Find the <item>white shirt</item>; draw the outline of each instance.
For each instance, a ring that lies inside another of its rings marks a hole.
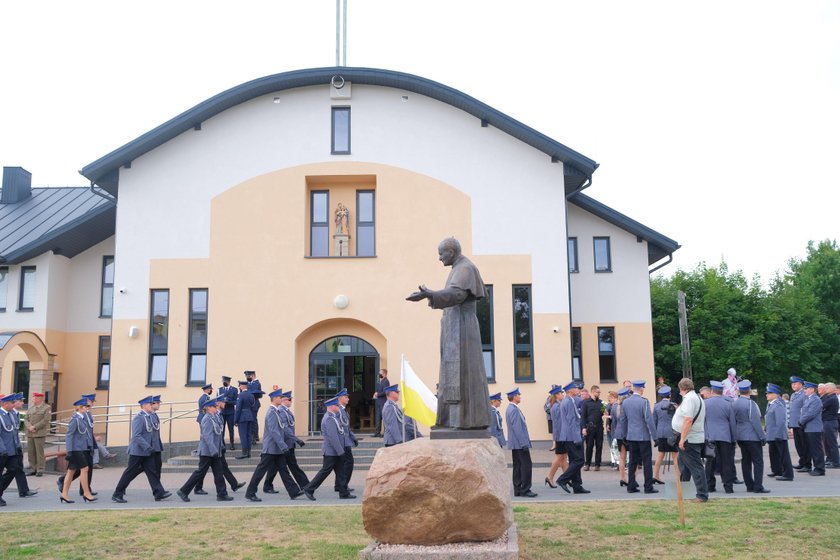
[[[672,430],[682,433],[685,418],[693,419],[702,405],[702,409],[688,432],[686,439],[687,443],[704,443],[705,439],[704,429],[705,419],[705,406],[701,402],[701,398],[695,391],[690,391],[683,396],[682,402],[675,412],[672,422]]]

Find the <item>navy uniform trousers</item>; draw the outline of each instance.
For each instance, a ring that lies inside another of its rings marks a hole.
[[[250,454],[252,439],[251,440],[253,427],[251,426],[256,424],[256,422],[248,421],[240,421],[238,424],[238,429],[242,451],[243,454]]]
[[[275,473],[279,474],[282,481],[291,499],[301,495],[302,491],[296,482],[289,473],[286,463],[286,454],[269,454],[263,453],[257,467],[252,476],[246,491],[246,496],[252,496],[256,495],[258,485],[270,469]]]
[[[286,466],[297,484],[301,489],[310,483],[307,476],[300,467],[297,461],[294,448],[290,448],[286,455]],[[270,493],[274,490],[273,483],[274,479],[277,474],[277,468],[272,463],[269,467],[263,487],[263,492]]]
[[[0,479],[0,497],[2,497],[3,492],[7,489],[13,479],[15,479],[18,472],[23,472],[22,453],[17,455],[0,456]]]
[[[128,464],[119,481],[113,495],[122,499],[129,484],[141,473],[145,473],[155,498],[163,496],[166,492],[161,483],[159,478],[156,473],[156,467],[152,455],[146,456],[129,455]]]
[[[224,478],[229,484],[234,492],[239,486],[239,482],[233,474],[226,460],[224,446],[222,448],[221,455],[219,458],[223,476]],[[203,490],[203,486],[204,476],[197,481],[195,485],[194,491],[198,492]],[[205,475],[206,477],[206,470]]]
[[[781,477],[793,478],[794,473],[787,440],[768,440],[770,468],[771,473]]]
[[[531,491],[532,481],[532,461],[529,448],[511,450],[513,466],[512,479],[514,490],[514,495],[518,496]]]
[[[221,456],[200,456],[198,468],[192,474],[180,489],[180,491],[187,495],[202,484],[208,469],[212,470],[216,492],[218,497],[223,497],[227,495],[221,460]]]
[[[337,478],[341,477],[343,479],[342,473],[344,468],[344,464],[345,458],[343,454],[339,456],[323,456],[323,463],[322,467],[309,484],[306,489],[313,492],[318,489],[331,472],[335,472]],[[345,484],[339,491],[340,496],[349,495],[349,491]]]

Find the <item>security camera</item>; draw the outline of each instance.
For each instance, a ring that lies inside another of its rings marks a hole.
[[[119,289],[119,293],[124,294],[127,292],[127,288],[126,287],[122,287]]]
[[[554,333],[559,333],[560,331],[560,327],[558,326],[556,326],[552,329]]]

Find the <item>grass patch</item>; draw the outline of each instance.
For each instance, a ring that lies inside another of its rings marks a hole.
[[[530,504],[514,506],[514,517],[518,525],[521,558],[532,560],[554,560],[560,556],[601,560],[608,558],[660,560],[672,555],[683,560],[695,558],[791,558],[789,550],[802,550],[804,537],[810,558],[833,558],[840,547],[840,499],[748,499],[740,500],[713,500],[706,504],[686,504],[686,528],[678,525],[676,503],[663,501]],[[87,560],[91,558],[130,559],[153,557],[157,560],[192,560],[206,555],[209,543],[216,557],[232,560],[322,560],[357,559],[358,552],[372,540],[364,533],[359,507],[321,508],[188,509],[184,510],[3,513],[2,518],[4,537],[3,559],[44,558],[59,560]],[[230,538],[216,538],[224,533]]]

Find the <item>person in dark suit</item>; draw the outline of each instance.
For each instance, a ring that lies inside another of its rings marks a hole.
[[[256,372],[252,370],[244,371],[244,373],[248,382],[248,390],[255,396],[254,422],[251,428],[252,437],[251,442],[259,442],[259,429],[258,414],[261,407],[261,399],[263,394],[260,381],[256,377]]]
[[[151,487],[156,502],[169,498],[172,494],[164,489],[157,474],[153,458],[152,434],[154,430],[151,417],[153,397],[149,396],[139,401],[142,409],[132,421],[131,432],[131,437],[128,448],[128,464],[120,479],[112,496],[112,501],[119,503],[127,503],[123,496],[128,486],[141,472],[145,473]]]
[[[234,422],[235,406],[238,396],[238,388],[230,386],[231,378],[228,376],[222,376],[222,385],[218,390],[218,397],[224,398],[224,406],[220,407],[220,415],[228,431],[230,444],[228,449],[235,450],[234,437]]]
[[[344,430],[338,417],[339,411],[339,402],[336,397],[323,403],[327,408],[327,413],[323,416],[321,426],[321,433],[323,437],[322,449],[323,459],[322,467],[309,484],[302,489],[307,498],[314,501],[315,499],[314,493],[332,471],[338,479],[343,468],[345,449]],[[351,494],[346,486],[342,486],[338,496],[342,499],[354,499],[357,497]]]
[[[255,397],[248,388],[249,384],[248,381],[239,381],[240,392],[238,396],[235,408],[234,423],[238,428],[241,446],[241,455],[236,457],[236,459],[243,459],[250,458],[252,429],[252,425],[256,420],[256,401]]]
[[[373,437],[383,437],[382,422],[383,424],[383,410],[386,400],[386,389],[391,386],[387,376],[387,369],[384,368],[380,369],[377,384],[377,390],[373,395],[375,402],[375,429]]]
[[[827,383],[822,386],[820,395],[822,406],[823,442],[826,457],[825,468],[835,469],[840,468],[840,453],[837,442],[838,436],[838,409],[840,406],[836,393],[836,387],[834,383]]]

